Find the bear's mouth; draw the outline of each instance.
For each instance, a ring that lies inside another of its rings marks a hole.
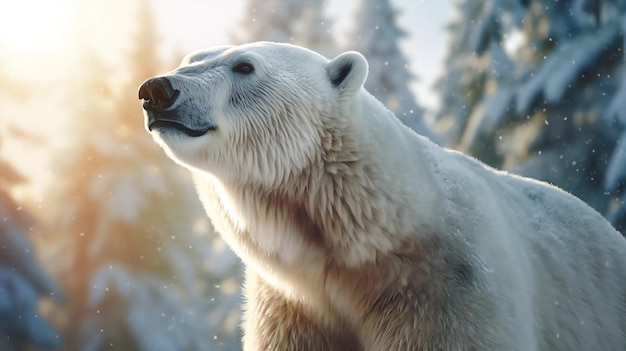
[[[164,131],[166,130],[173,129],[183,133],[191,137],[199,137],[207,133],[208,131],[217,129],[213,126],[201,128],[191,128],[178,122],[174,120],[161,118],[151,121],[148,125],[148,129],[150,132],[154,130]]]

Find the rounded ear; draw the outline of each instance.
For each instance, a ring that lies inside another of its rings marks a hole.
[[[366,79],[368,71],[368,65],[367,61],[363,55],[354,51],[350,51],[341,54],[329,62],[326,69],[328,74],[329,79],[333,86],[337,88],[342,94],[349,93],[353,93],[362,87]]]

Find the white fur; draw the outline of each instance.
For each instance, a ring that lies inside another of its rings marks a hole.
[[[244,322],[244,345],[247,350],[261,349],[464,350],[626,350],[626,241],[597,213],[575,197],[547,184],[497,171],[459,153],[443,149],[407,129],[362,87],[367,75],[367,61],[358,53],[348,52],[330,61],[313,52],[286,44],[257,43],[236,47],[221,47],[189,55],[179,69],[167,75],[181,96],[174,106],[182,118],[202,118],[216,125],[217,129],[195,139],[167,131],[153,133],[171,158],[194,172],[199,194],[215,227],[247,266],[246,296],[248,300]],[[256,71],[244,76],[232,72],[233,65],[242,60],[253,62]]]

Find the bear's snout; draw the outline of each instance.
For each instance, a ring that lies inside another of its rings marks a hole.
[[[139,88],[138,93],[139,99],[144,100],[143,107],[145,110],[153,112],[160,110],[166,109],[171,106],[172,106],[178,96],[180,91],[173,88],[170,80],[164,77],[157,77],[155,78],[151,78],[145,81]]]
[[[138,98],[144,101],[142,105],[145,112],[145,127],[150,132],[157,130],[161,135],[174,131],[181,132],[191,137],[196,137],[204,135],[210,130],[215,130],[218,128],[210,121],[191,117],[185,112],[189,110],[189,99],[187,99],[187,104],[183,103],[185,99],[181,99],[180,103],[175,104],[180,94],[181,90],[175,89],[170,78],[161,76],[148,79],[139,86],[138,93]]]

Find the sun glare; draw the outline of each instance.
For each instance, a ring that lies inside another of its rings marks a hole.
[[[0,56],[4,47],[12,52],[24,52],[53,51],[63,44],[67,37],[70,28],[69,23],[70,18],[69,7],[69,1],[31,0],[12,1],[8,0],[0,0]]]

